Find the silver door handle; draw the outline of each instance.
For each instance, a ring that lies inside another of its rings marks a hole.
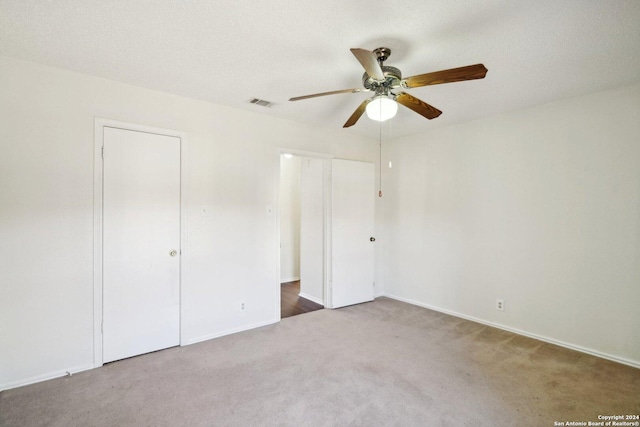
[[[175,257],[177,255],[177,251],[175,250],[171,250],[169,253],[169,254],[171,257]]]

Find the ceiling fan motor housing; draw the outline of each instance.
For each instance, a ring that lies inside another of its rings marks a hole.
[[[371,77],[368,73],[364,73],[362,78],[363,86],[367,89],[374,91],[379,88],[396,88],[401,86],[402,75],[400,70],[395,67],[382,65],[381,68],[385,77],[385,81],[378,81]]]

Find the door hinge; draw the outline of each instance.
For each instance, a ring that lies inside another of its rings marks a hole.
[[[102,320],[101,325],[101,333],[103,333],[104,332],[103,327],[103,323],[104,323]]]
[[[102,146],[101,149],[101,156],[104,160],[104,146]]]

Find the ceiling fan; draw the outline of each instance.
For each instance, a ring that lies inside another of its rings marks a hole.
[[[349,127],[354,125],[366,110],[368,116],[374,120],[383,121],[395,116],[398,103],[412,110],[428,119],[434,119],[443,112],[406,92],[391,92],[399,88],[408,89],[425,86],[484,78],[487,72],[486,67],[482,64],[478,64],[412,76],[403,79],[400,69],[383,64],[391,54],[390,48],[382,47],[371,51],[365,49],[355,48],[350,49],[365,70],[362,79],[364,88],[360,88],[332,91],[291,98],[289,101],[295,101],[334,94],[364,92],[375,92],[374,96],[363,101],[349,118],[343,127]]]

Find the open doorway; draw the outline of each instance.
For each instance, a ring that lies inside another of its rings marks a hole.
[[[280,279],[281,318],[309,312],[324,308],[325,303],[324,276],[325,265],[324,261],[325,249],[324,229],[325,219],[325,168],[324,159],[306,157],[289,154],[281,154],[280,161]]]

